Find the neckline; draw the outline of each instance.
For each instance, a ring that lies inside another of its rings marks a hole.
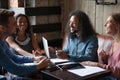
[[[18,36],[15,37],[15,40],[18,44],[23,45],[27,45],[29,43],[30,39],[30,38],[27,34],[27,38],[23,41],[19,41],[18,38],[17,40]]]

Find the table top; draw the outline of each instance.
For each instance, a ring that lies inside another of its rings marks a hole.
[[[97,72],[98,73],[91,74],[86,76],[78,76],[79,75],[73,74],[74,73],[68,72],[66,69],[65,71],[61,71],[61,70],[54,70],[55,71],[43,70],[43,71],[41,71],[41,72],[44,78],[47,78],[45,80],[73,80],[74,79],[74,80],[94,80],[95,79],[96,80],[97,78],[100,78],[105,76],[110,75],[111,71],[108,70],[102,71],[101,72]],[[44,80],[44,79],[43,80]]]

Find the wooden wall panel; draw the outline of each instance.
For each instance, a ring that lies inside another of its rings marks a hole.
[[[48,23],[48,16],[37,16],[36,21],[37,24],[43,24]]]
[[[25,2],[26,2],[24,7],[35,7],[35,1],[37,0],[25,0]]]
[[[62,9],[63,13],[62,11],[62,16],[56,15],[52,15],[44,16],[45,15],[41,16],[38,16],[32,19],[36,19],[35,20],[34,24],[45,24],[57,22],[61,22],[61,20],[63,21],[62,24],[62,31],[64,31],[64,30],[69,19],[68,19],[69,17],[68,16],[71,11],[74,10],[78,9],[83,11],[87,14],[88,14],[89,17],[93,25],[95,30],[96,30],[96,32],[103,34],[105,34],[104,25],[105,22],[107,18],[111,13],[116,12],[120,12],[119,10],[120,6],[120,0],[118,0],[118,4],[116,5],[96,5],[95,0],[37,0],[33,1],[35,2],[34,6],[33,4],[31,4],[32,3],[31,0],[29,0],[30,5],[32,6],[39,7],[44,7],[59,6],[61,5],[60,2],[62,2]],[[47,36],[48,39],[53,39],[57,36],[52,36],[49,34],[56,35],[60,35],[59,37],[61,36],[60,34],[62,33],[54,31],[53,32],[41,33],[37,33],[39,40],[41,36],[40,35],[40,34],[43,35]],[[61,18],[62,17],[62,20]]]
[[[48,6],[49,1],[48,3],[48,1],[50,0],[35,0],[35,6],[38,7],[43,7]]]
[[[44,15],[42,16],[46,15],[50,15],[54,14],[52,15],[61,14],[61,7],[59,6],[55,6],[53,7],[33,7],[25,8],[25,13],[29,16],[37,16],[42,15],[40,16]]]
[[[120,12],[119,8],[120,10],[120,0],[118,0],[118,4],[116,5],[104,5],[104,11],[103,16],[104,16],[103,20],[104,22],[102,23],[105,23],[106,20],[110,14]],[[105,31],[103,27],[103,34],[105,34]]]
[[[66,21],[68,21],[68,14],[72,11],[77,9],[80,10],[85,11],[83,12],[87,13],[91,20],[95,29],[96,25],[95,27],[95,13],[96,15],[95,11],[96,7],[95,6],[95,1],[93,0],[71,0],[69,3],[69,0],[64,0],[64,6],[65,10],[64,8],[64,14],[66,18],[63,20],[65,20],[64,25],[68,24],[67,23]],[[65,26],[64,27],[65,29]]]
[[[70,12],[69,8],[70,4],[70,0],[62,0],[63,2],[63,4],[62,9],[63,7],[62,18],[63,18],[62,21],[63,26],[62,27],[62,31],[64,35],[64,32],[66,25],[68,21],[69,12]]]
[[[60,5],[60,0],[49,0],[48,3],[49,6],[56,6]]]
[[[91,20],[93,24],[94,28],[96,31],[97,32],[103,34],[105,34],[104,26],[103,26],[107,18],[111,13],[120,12],[120,0],[118,0],[118,1],[117,5],[96,5],[95,0],[70,0],[72,1],[67,0],[63,0],[64,2],[64,6],[65,10],[64,8],[64,14],[67,18],[63,20],[65,20],[63,23],[65,26],[66,22],[66,19],[68,19],[68,15],[72,10],[78,9],[84,11],[86,13],[87,13]]]
[[[57,23],[61,22],[61,15],[51,15],[49,16],[48,17],[48,22],[51,23]]]
[[[95,19],[96,23],[95,26],[97,27],[95,29],[97,30],[95,31],[101,34],[103,33],[103,18],[104,16],[103,15],[104,7],[100,5],[96,5],[96,17],[95,15],[96,21]]]
[[[39,25],[35,27],[34,25],[34,28],[37,36],[37,39],[38,41],[41,41],[41,37],[44,36],[50,41],[50,40],[53,40],[53,41],[57,39],[60,39],[61,38],[61,29],[62,29],[62,25],[61,25],[61,5],[60,5],[60,0],[35,0],[35,7],[46,7],[46,8],[49,8],[48,10],[45,11],[45,9],[43,9],[43,10],[42,9],[38,10],[40,15],[43,12],[43,14],[41,15],[36,16],[36,25]],[[42,10],[41,12],[40,10]],[[44,13],[43,11],[45,11]],[[45,12],[48,11],[48,12]],[[54,9],[56,9],[54,10]],[[46,14],[46,13],[48,13]],[[54,24],[54,23],[56,23]],[[51,9],[50,8],[51,8]],[[44,14],[44,15],[43,14]],[[53,26],[52,25],[53,25]],[[36,28],[36,29],[35,28]]]
[[[96,16],[95,8],[96,10],[95,1],[93,0],[92,1],[90,0],[88,2],[88,7],[87,11],[88,9],[87,13],[91,21],[91,23],[92,23],[94,28],[96,28],[95,23],[95,14]]]

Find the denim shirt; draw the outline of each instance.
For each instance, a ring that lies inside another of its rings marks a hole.
[[[98,45],[98,40],[96,35],[93,35],[89,37],[86,41],[82,42],[79,37],[76,36],[75,38],[68,37],[66,38],[66,42],[63,48],[63,51],[67,54],[69,55],[69,59],[72,61],[80,61],[78,62],[85,61],[97,61],[98,59],[97,53]]]
[[[12,53],[8,46],[6,42],[2,41],[0,41],[0,66],[1,66],[7,70],[9,72],[16,75],[24,75],[32,73],[37,73],[36,65],[26,65],[23,63],[29,63],[33,62],[33,58],[32,57],[28,57],[17,55],[14,53]]]

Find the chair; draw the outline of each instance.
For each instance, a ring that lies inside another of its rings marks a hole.
[[[105,54],[108,54],[112,45],[113,38],[110,36],[99,34],[97,35],[98,41],[98,53],[101,48],[102,49],[107,53]],[[98,59],[100,63],[104,63],[103,62],[100,56],[99,57],[99,53],[98,55]]]

